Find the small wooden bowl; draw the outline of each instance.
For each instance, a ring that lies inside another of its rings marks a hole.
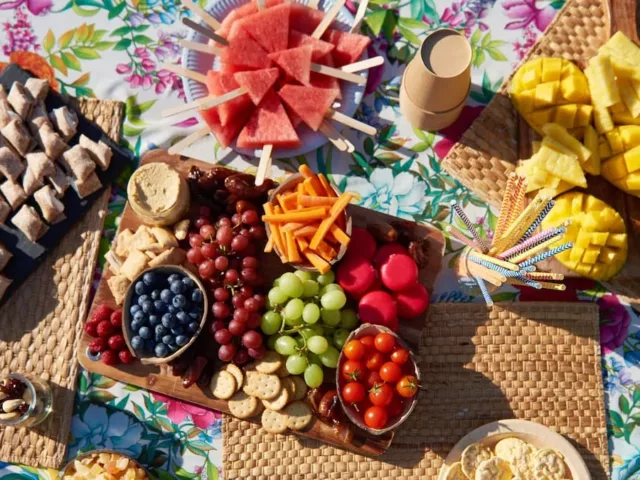
[[[345,382],[340,376],[341,366],[345,360],[344,350],[341,350],[336,371],[336,377],[337,393],[343,409],[350,421],[363,430],[374,435],[381,435],[394,429],[406,421],[414,410],[420,393],[420,389],[407,405],[405,405],[405,410],[394,422],[389,424],[384,429],[373,429],[367,426],[363,421],[362,416],[364,412],[359,413],[350,405],[343,400],[341,393],[341,388]],[[395,337],[397,343],[404,348],[410,353],[410,360],[413,367],[413,374],[420,383],[420,373],[412,351],[402,339],[397,334],[386,327],[380,325],[368,324],[363,324],[351,333],[347,339],[345,344],[354,339],[369,335],[374,336],[380,333],[388,333]]]
[[[202,331],[207,319],[207,314],[209,310],[209,303],[206,288],[200,279],[190,271],[180,266],[172,266],[167,265],[151,268],[146,270],[136,277],[129,287],[126,293],[123,306],[123,335],[127,346],[133,356],[140,359],[141,363],[145,364],[158,365],[165,364],[177,358],[191,346]],[[203,293],[203,313],[198,331],[194,333],[189,342],[167,357],[146,356],[142,357],[133,348],[130,342],[132,336],[130,308],[133,297],[135,294],[134,286],[142,277],[146,273],[151,271],[163,274],[168,274],[177,273],[185,275],[191,278]]]
[[[135,467],[143,470],[147,476],[147,480],[151,478],[147,470],[136,460],[129,456],[114,450],[106,449],[99,449],[81,453],[67,463],[62,471],[61,479],[66,475],[71,475],[71,471],[75,468],[73,463],[77,460],[81,460],[89,456],[101,454],[101,453],[114,454],[128,459]]]
[[[274,190],[270,193],[269,202],[273,204],[277,204],[277,195],[290,192],[296,189],[297,185],[304,181],[304,177],[298,173],[290,176]],[[305,271],[314,272],[318,270],[309,263],[303,263],[301,264],[291,264],[294,268]],[[342,245],[337,255],[329,264],[333,266],[343,258],[347,250],[347,246]],[[352,221],[351,216],[345,210],[346,222],[345,232],[350,238],[352,233]],[[283,256],[275,244],[273,249],[283,263],[288,263],[288,259]],[[265,222],[265,228],[268,238],[271,236],[271,230],[268,222]],[[335,193],[339,196],[341,192],[331,185]]]

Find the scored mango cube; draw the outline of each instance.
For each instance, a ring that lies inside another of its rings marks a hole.
[[[614,260],[616,256],[616,250],[611,248],[605,247],[603,249],[602,247],[598,260],[602,263],[606,263],[610,262]]]
[[[599,137],[599,154],[602,160],[610,157],[613,155],[610,147],[604,136]]]
[[[584,230],[581,231],[587,230],[589,232],[599,231],[599,223],[601,215],[601,211],[590,211],[589,215],[585,215],[582,221],[582,226]]]
[[[589,231],[586,231],[581,229],[578,234],[578,236],[575,243],[575,247],[580,248],[586,250],[590,245],[590,238],[591,236]]]
[[[577,196],[573,197],[570,204],[571,206],[571,214],[574,215],[580,215],[583,211],[583,197],[581,196]]]
[[[624,145],[625,150],[629,150],[636,146],[640,145],[640,126],[634,125],[624,125],[617,128]]]
[[[520,81],[523,88],[527,90],[535,89],[535,86],[539,83],[540,79],[540,72],[534,68],[530,69],[527,69],[523,74]]]
[[[588,85],[583,75],[572,75],[561,80],[560,89],[563,98],[570,102],[582,103],[586,103],[590,101],[590,97]]]
[[[625,179],[625,183],[627,190],[640,190],[640,172],[634,172],[628,175]]]
[[[551,122],[553,117],[555,113],[555,108],[548,108],[529,113],[524,115],[529,122],[534,125],[541,126],[546,123]]]
[[[548,58],[542,58],[542,73],[541,80],[543,83],[548,82],[552,82],[560,80],[562,71],[562,63],[563,63],[561,58],[554,57]]]
[[[581,263],[576,267],[575,271],[581,275],[586,276],[590,274],[592,267],[593,266],[585,263]]]
[[[554,82],[548,82],[536,85],[535,90],[535,99],[534,104],[536,108],[548,106],[554,104],[556,100],[559,91],[558,84]]]
[[[590,124],[592,120],[593,111],[593,107],[590,105],[578,105],[577,111],[575,119],[575,127],[582,127],[586,126]]]
[[[579,262],[581,261],[582,257],[586,250],[587,249],[575,246],[570,251],[569,259],[570,261]]]
[[[610,233],[606,241],[606,245],[612,247],[621,248],[627,245],[627,235],[624,233]]]
[[[622,154],[620,154],[606,160],[602,165],[601,172],[603,176],[607,179],[616,180],[621,179],[627,176],[629,172],[626,165],[625,159]]]
[[[636,146],[630,150],[626,151],[623,155],[626,167],[629,172],[634,172],[640,169],[640,146]]]
[[[535,89],[530,90],[526,90],[521,93],[518,98],[518,105],[521,112],[526,113],[534,111],[535,95]]]
[[[578,105],[574,104],[569,104],[565,105],[561,105],[556,107],[555,111],[554,122],[566,128],[571,128],[575,125],[575,120],[578,108]]]
[[[586,264],[594,264],[597,262],[599,255],[600,251],[600,247],[591,247],[587,248],[583,256],[582,257],[581,261]]]
[[[619,133],[618,129],[613,129],[605,134],[613,155],[624,152],[624,145],[621,137]]]
[[[606,232],[593,232],[591,238],[591,245],[603,246],[606,245],[607,240],[610,234]]]

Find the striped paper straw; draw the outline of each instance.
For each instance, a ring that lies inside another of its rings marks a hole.
[[[495,264],[473,256],[469,258],[472,260],[472,261],[501,274],[502,275],[508,278],[517,276],[522,274],[523,270],[525,272],[531,271],[529,266],[524,269],[519,269],[516,271],[508,270],[502,267]]]
[[[536,272],[528,272],[523,275],[527,278],[534,280],[546,281],[555,280],[564,280],[564,275],[556,273]]]
[[[493,244],[502,236],[507,226],[507,221],[509,216],[509,212],[513,204],[511,200],[514,186],[515,186],[516,174],[512,172],[509,176],[507,181],[498,219],[492,243]]]
[[[479,253],[474,254],[475,257],[483,260],[497,265],[508,270],[516,271],[520,268],[517,265],[509,261],[502,260],[486,255]]]
[[[552,246],[557,242],[562,240],[565,234],[561,233],[558,236],[554,236],[543,242],[520,253],[514,257],[510,257],[509,261],[516,263],[520,263],[528,257],[535,255],[543,250]]]
[[[474,238],[477,243],[482,246],[482,252],[485,253],[488,249],[482,238],[479,235],[477,231],[468,217],[462,209],[456,202],[452,206],[457,214],[466,226],[469,231]]]
[[[573,242],[568,242],[545,252],[544,252],[520,264],[520,267],[524,267],[532,265],[548,258],[573,247]]]
[[[481,277],[477,276],[473,276],[476,281],[487,305],[488,306],[493,306],[493,301],[489,293],[486,285],[484,281]]]
[[[533,282],[540,286],[533,287],[539,289],[547,289],[559,291],[563,291],[566,290],[566,286],[564,284],[541,281],[542,282]],[[524,282],[524,279],[507,279],[508,283],[516,285],[523,285],[532,286],[534,285],[529,285]]]
[[[542,287],[541,283],[528,279],[524,277],[519,277],[515,278],[511,278],[507,279],[507,282],[513,285],[526,286],[537,289],[541,289]]]
[[[563,227],[557,228],[552,227],[543,231],[507,250],[496,256],[501,259],[506,259],[515,255],[531,247],[541,243],[558,234],[559,233],[563,233],[567,230]]]
[[[526,191],[526,187],[527,185],[525,176],[518,175],[516,179],[512,200],[513,206],[510,211],[509,217],[507,221],[507,226],[511,225],[524,209],[524,203]]]
[[[483,251],[482,246],[464,236],[464,234],[451,226],[447,226],[445,229],[446,232],[450,234],[463,243],[472,248],[479,251]]]
[[[505,233],[491,249],[489,253],[493,255],[505,249],[511,248],[522,235],[530,223],[530,218],[538,215],[538,214],[544,207],[546,199],[542,199],[540,196],[536,196],[532,202],[526,207],[513,223],[510,224]]]
[[[522,237],[519,242],[521,242],[525,240],[533,234],[536,229],[541,223],[542,221],[551,210],[555,204],[555,200],[551,200],[529,227],[526,231]]]

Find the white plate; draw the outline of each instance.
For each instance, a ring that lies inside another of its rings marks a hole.
[[[479,442],[484,446],[493,450],[498,441],[508,437],[515,437],[527,442],[538,449],[549,448],[559,451],[564,457],[566,465],[570,472],[569,479],[578,480],[591,480],[591,476],[586,465],[576,449],[562,436],[554,432],[547,427],[537,423],[523,420],[503,420],[482,426],[463,437],[453,448],[448,455],[437,479],[444,480],[447,468],[460,460],[463,450],[470,445]]]
[[[301,146],[296,149],[274,149],[273,158],[285,158],[304,154],[315,150],[325,144],[328,140],[326,136],[319,132],[314,132],[302,124],[297,130],[301,141]],[[363,96],[365,87],[348,82],[342,82],[342,99],[332,107],[348,116],[353,116]],[[219,60],[212,61],[215,57],[199,52],[183,49],[182,64],[185,68],[205,74],[211,69],[219,70]],[[249,2],[249,0],[214,0],[213,4],[206,10],[220,22],[234,9]],[[209,95],[206,86],[190,79],[182,77],[187,103]],[[343,6],[331,27],[347,31],[354,22],[354,16]],[[240,154],[259,157],[262,150],[238,148],[234,141],[229,147]],[[186,39],[197,42],[207,43],[208,39],[198,32],[191,31]],[[333,6],[334,0],[323,0],[318,8],[325,11]],[[367,78],[369,72],[365,70],[357,74]],[[361,59],[369,58],[366,50]],[[341,130],[341,126],[333,121],[335,127]],[[304,0],[299,3],[307,4],[308,0]]]

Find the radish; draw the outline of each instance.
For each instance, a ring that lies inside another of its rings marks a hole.
[[[362,323],[369,323],[385,326],[395,332],[398,327],[397,310],[396,303],[392,296],[386,292],[381,290],[377,290],[366,293],[360,300],[358,313]]]
[[[342,288],[348,293],[357,299],[369,291],[376,281],[377,277],[377,273],[369,261],[362,257],[352,257],[346,259],[339,264],[336,274],[337,281]]]
[[[413,318],[422,315],[427,309],[429,305],[429,296],[427,290],[423,285],[417,283],[405,290],[394,293],[394,297],[397,303],[398,317],[405,319]]]
[[[395,243],[389,243],[384,245],[378,249],[373,258],[373,263],[375,267],[379,269],[389,258],[392,254],[403,254],[408,255],[408,251],[405,247],[398,243],[394,242]]]
[[[415,284],[418,278],[418,269],[414,260],[407,255],[397,253],[390,256],[380,267],[380,274],[383,285],[393,291],[400,291],[405,290]]]
[[[376,253],[377,246],[374,237],[365,229],[354,227],[352,230],[351,238],[348,249],[344,258],[351,258],[360,257],[370,261]]]

